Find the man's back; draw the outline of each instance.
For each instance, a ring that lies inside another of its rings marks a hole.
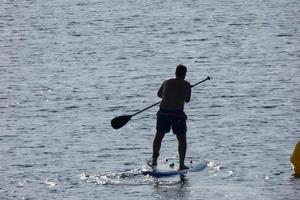
[[[165,81],[162,85],[160,89],[159,88],[158,96],[162,98],[161,102],[160,107],[164,109],[177,110],[183,110],[184,108],[184,102],[188,102],[190,101],[191,93],[191,88],[190,83],[182,79],[174,78],[176,79],[170,79]]]

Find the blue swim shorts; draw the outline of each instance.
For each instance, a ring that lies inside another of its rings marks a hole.
[[[171,128],[172,128],[173,133],[176,135],[185,134],[187,130],[186,120],[187,118],[186,114],[182,111],[176,111],[172,110],[160,109],[157,113],[157,121],[156,128],[158,133],[166,133],[170,132]]]

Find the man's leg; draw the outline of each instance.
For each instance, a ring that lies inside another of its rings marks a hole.
[[[178,140],[178,148],[180,163],[179,169],[181,170],[186,169],[188,169],[188,167],[184,165],[185,158],[186,154],[187,144],[186,138],[186,134],[184,133],[185,134],[180,134],[176,135]]]
[[[152,162],[152,166],[157,166],[157,161],[159,154],[160,149],[161,147],[161,143],[163,139],[165,134],[163,133],[159,133],[157,132],[155,136],[155,138],[153,142],[153,151]]]

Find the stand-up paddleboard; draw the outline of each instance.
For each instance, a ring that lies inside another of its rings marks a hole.
[[[206,168],[207,164],[207,161],[203,160],[201,160],[197,162],[190,162],[189,165],[186,165],[190,168],[189,169],[183,170],[178,170],[179,166],[178,163],[171,163],[167,161],[163,162],[159,162],[157,167],[156,167],[150,168],[152,167],[148,166],[141,170],[143,175],[147,175],[155,177],[165,177],[179,175],[183,175],[190,172],[195,172],[200,171]]]

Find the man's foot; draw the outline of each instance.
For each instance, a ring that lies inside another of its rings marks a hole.
[[[152,167],[150,168],[155,168],[157,165],[157,160],[156,160],[152,158],[147,161],[148,166]]]
[[[179,170],[186,170],[190,168],[184,165],[183,165],[179,167]]]
[[[157,160],[159,156],[159,153],[153,153],[152,158],[147,161],[147,163],[151,168],[155,168],[157,165]]]

